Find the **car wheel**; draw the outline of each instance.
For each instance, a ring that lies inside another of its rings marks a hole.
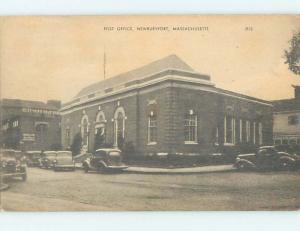
[[[103,164],[99,164],[97,170],[99,171],[97,172],[104,173],[105,171],[105,166]]]
[[[21,178],[23,180],[21,181],[26,181],[27,179],[27,173],[23,174]]]
[[[88,173],[89,169],[89,166],[86,164],[84,164],[83,167],[84,172],[87,173]]]
[[[240,171],[245,171],[246,169],[246,165],[243,163],[238,163],[237,165],[237,169]]]
[[[293,163],[289,162],[291,161],[285,160],[281,160],[280,163],[279,167],[281,171],[282,170],[285,171],[292,170],[293,168]]]

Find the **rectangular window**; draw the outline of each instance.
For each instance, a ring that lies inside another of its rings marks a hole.
[[[156,116],[149,116],[148,121],[148,143],[153,143],[153,144],[157,142],[157,120]]]
[[[256,144],[256,122],[253,122],[253,143]]]
[[[275,139],[274,142],[275,145],[281,145],[282,143],[281,139]]]
[[[288,116],[288,125],[297,125],[299,122],[299,117],[296,115],[290,115],[292,116]]]
[[[235,140],[235,121],[233,117],[231,116],[225,116],[224,119],[224,143],[227,144],[234,144]]]
[[[219,145],[219,130],[217,126],[216,128],[215,141],[215,145]]]
[[[66,130],[66,146],[69,147],[70,145],[70,130],[68,127]]]
[[[13,125],[11,126],[15,127],[18,127],[19,124],[17,119],[16,121],[13,121]]]
[[[288,145],[288,139],[287,138],[283,138],[282,140],[282,144],[286,145],[287,143]]]
[[[263,136],[262,129],[262,125],[261,121],[258,125],[258,134],[259,138],[258,136],[259,144],[260,145],[264,144],[263,143]]]
[[[243,122],[241,118],[239,121],[239,140],[241,144],[243,141]]]
[[[295,138],[290,138],[289,140],[289,144],[293,145],[297,144],[297,139]]]
[[[193,114],[190,114],[185,116],[184,124],[184,128],[185,142],[191,142],[196,143],[197,141],[197,116]]]
[[[246,121],[246,142],[250,142],[251,133],[250,122],[251,121]]]

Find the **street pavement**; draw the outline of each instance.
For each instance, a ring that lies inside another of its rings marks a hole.
[[[17,179],[9,181],[10,188],[1,192],[1,205],[3,210],[10,211],[139,211],[143,210],[148,211],[158,210],[162,211],[187,210],[300,210],[300,171],[292,172],[239,172],[235,171],[214,173],[190,174],[140,174],[128,173],[114,174],[84,173],[81,169],[74,172],[57,172],[35,168],[28,168],[28,179],[25,183]]]

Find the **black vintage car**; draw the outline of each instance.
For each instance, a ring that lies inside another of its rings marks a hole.
[[[85,160],[84,160],[82,165],[85,172],[87,172],[91,170],[102,172],[109,171],[120,171],[128,167],[122,162],[122,155],[120,150],[118,149],[112,149],[106,148],[108,149],[100,149],[96,150],[94,154],[90,157]]]
[[[36,167],[40,166],[41,151],[27,151],[25,154],[26,158],[26,162],[28,167]]]
[[[10,149],[6,149],[4,150],[0,150],[0,177],[2,178],[15,177],[20,177],[24,182],[27,178],[26,164],[25,162],[20,155],[21,152]]]
[[[55,162],[53,162],[56,158],[56,153],[57,155],[56,151],[44,151],[41,155],[40,163],[40,167],[43,168],[50,169],[48,168],[53,168],[53,163]]]
[[[257,149],[256,153],[245,154],[241,154],[237,156],[236,160],[234,165],[240,170],[252,169],[261,170],[290,170],[295,169],[297,165],[299,162],[299,156],[290,154],[285,152],[281,152],[277,150],[274,146],[264,146]]]

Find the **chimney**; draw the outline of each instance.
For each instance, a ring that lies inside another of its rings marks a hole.
[[[294,96],[296,99],[300,99],[300,86],[292,85],[292,86],[294,89]]]

